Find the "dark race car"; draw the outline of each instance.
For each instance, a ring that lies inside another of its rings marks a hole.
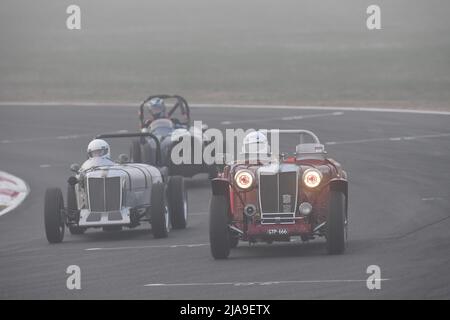
[[[195,159],[195,151],[199,154],[211,142],[203,132],[208,128],[205,126],[198,128],[192,126],[189,106],[187,102],[183,97],[176,95],[153,95],[144,100],[140,106],[139,116],[141,131],[151,133],[158,138],[161,148],[160,160],[162,165],[166,166],[169,170],[169,176],[178,175],[186,177],[191,177],[200,173],[206,173],[212,178],[218,174],[215,166],[206,164],[203,159]],[[151,139],[143,137],[133,141],[130,150],[130,156],[133,162],[151,164],[155,164],[157,160],[156,143]],[[190,156],[189,160],[180,164],[173,161],[172,154],[172,149],[186,137],[190,140],[190,150],[184,150],[181,152],[189,152]]]
[[[243,149],[244,158],[225,165],[222,172],[212,182],[212,197],[210,205],[210,244],[212,255],[215,259],[223,259],[228,257],[230,250],[238,245],[239,240],[251,243],[259,242],[290,241],[294,236],[306,241],[319,237],[325,237],[328,254],[339,254],[344,252],[347,234],[347,217],[348,189],[347,175],[339,163],[328,157],[323,146],[315,134],[305,130],[268,130],[269,135],[275,133],[281,137],[294,134],[300,136],[300,142],[291,154],[272,154],[266,136],[258,131],[245,137]],[[260,152],[251,152],[252,146],[257,146]],[[260,158],[262,152],[264,157]]]

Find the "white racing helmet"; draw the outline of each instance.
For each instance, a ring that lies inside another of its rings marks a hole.
[[[242,152],[242,153],[247,154],[262,154],[266,155],[270,153],[270,146],[267,139],[266,135],[259,131],[255,131],[245,135],[247,136],[243,139]]]
[[[87,150],[88,156],[89,158],[102,157],[110,157],[110,149],[109,145],[106,141],[99,139],[93,139],[89,144]]]

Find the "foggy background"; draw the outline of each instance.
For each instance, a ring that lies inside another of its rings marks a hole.
[[[444,0],[345,0],[276,1],[258,0],[187,0],[183,1],[165,0],[71,0],[1,0],[0,5],[0,101],[59,101],[138,102],[148,95],[158,93],[175,93],[183,95],[193,103],[245,103],[383,106],[450,108],[450,1]],[[381,5],[382,30],[369,31],[366,27],[366,7],[371,4]],[[66,7],[74,3],[81,7],[81,30],[66,30]]]

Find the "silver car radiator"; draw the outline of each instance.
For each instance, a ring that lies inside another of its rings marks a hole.
[[[122,186],[120,177],[105,177],[101,178],[95,177],[90,177],[86,180],[88,181],[87,188],[88,186],[88,198],[89,208],[91,212],[103,212],[120,211],[121,207],[122,197]]]

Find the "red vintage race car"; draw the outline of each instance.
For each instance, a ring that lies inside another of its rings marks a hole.
[[[262,134],[258,131],[245,137],[243,147],[244,158],[225,164],[217,178],[212,180],[212,197],[210,205],[210,245],[212,256],[216,259],[224,259],[228,257],[231,249],[237,246],[239,241],[257,242],[290,241],[293,236],[305,241],[320,237],[325,237],[328,254],[339,254],[344,252],[346,244],[348,217],[347,213],[348,201],[348,188],[347,175],[340,164],[327,156],[324,147],[314,133],[306,130],[267,130]],[[281,153],[273,154],[267,145],[266,134],[275,134],[280,138],[294,134],[300,136],[300,142],[291,154]],[[251,149],[255,146],[258,150],[254,153]],[[260,155],[264,154],[263,160]]]

